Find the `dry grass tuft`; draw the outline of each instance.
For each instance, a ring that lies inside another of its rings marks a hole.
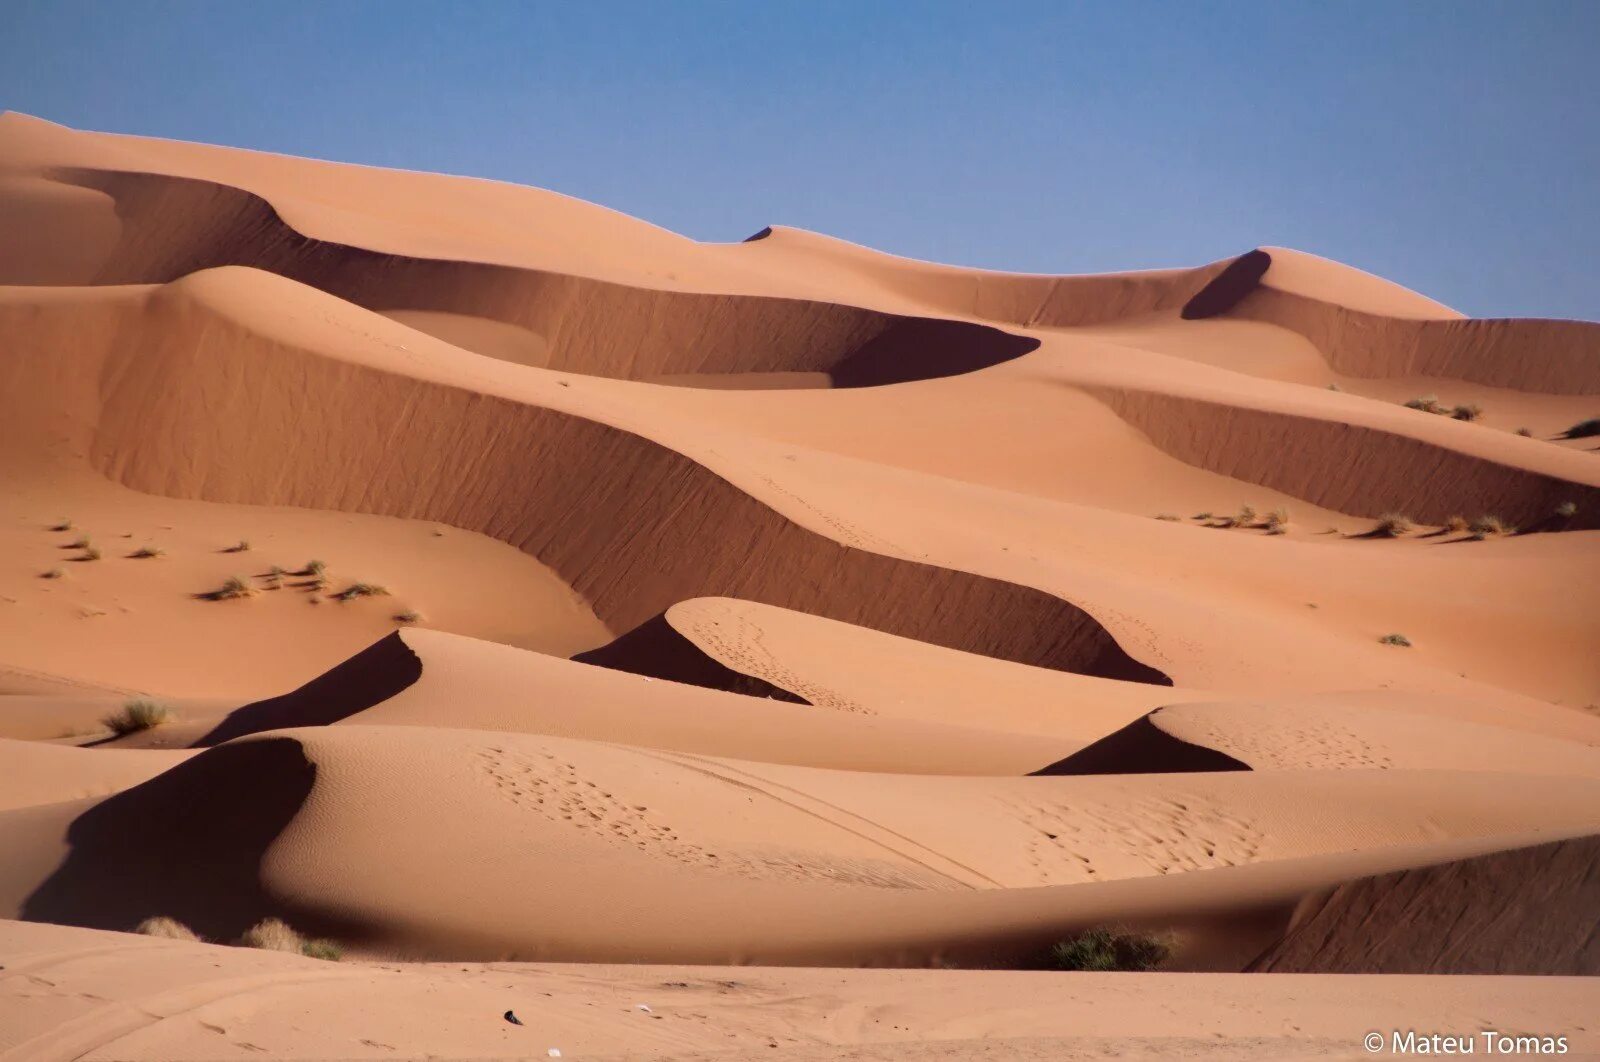
[[[172,918],[164,916],[148,917],[136,927],[135,932],[154,937],[195,942],[203,942],[201,938],[186,926]]]
[[[169,722],[174,718],[172,710],[165,705],[146,699],[133,699],[126,702],[120,710],[104,717],[101,722],[118,737],[150,729]]]
[[[342,601],[348,601],[359,597],[380,596],[387,596],[390,592],[381,585],[358,582],[334,595],[335,599]]]
[[[1241,507],[1234,519],[1235,525],[1247,527],[1252,525],[1255,521],[1257,517],[1257,512],[1253,506],[1246,504]]]
[[[1411,399],[1403,404],[1407,408],[1433,414],[1441,414],[1447,411],[1435,395],[1426,395]]]
[[[39,578],[55,580],[63,578],[65,573],[59,568],[52,568],[41,573]]]
[[[1475,540],[1482,540],[1489,537],[1513,534],[1517,528],[1507,524],[1497,516],[1491,515],[1484,515],[1472,521],[1467,528]]]
[[[1382,644],[1401,647],[1411,647],[1412,643],[1405,635],[1398,633],[1390,633],[1381,637],[1378,641]]]
[[[147,545],[129,554],[130,558],[136,559],[159,558],[165,556],[165,550],[159,547]]]
[[[1173,522],[1179,521],[1180,517],[1178,515],[1171,513],[1158,513],[1155,518],[1160,521]]]
[[[1051,950],[1051,960],[1056,969],[1075,972],[1148,971],[1158,968],[1170,954],[1170,945],[1165,939],[1151,935],[1135,933],[1119,928],[1094,928],[1056,944]]]
[[[280,919],[268,918],[258,923],[243,934],[238,942],[242,946],[297,954],[336,962],[342,955],[342,949],[334,942],[318,939],[308,940]]]
[[[102,559],[103,554],[99,548],[91,545],[84,548],[77,560],[82,561],[97,561]]]
[[[414,610],[406,610],[398,613],[393,616],[393,620],[398,623],[405,625],[414,624],[420,622],[423,618],[421,614]]]
[[[1287,507],[1277,507],[1270,511],[1265,518],[1264,526],[1268,534],[1279,535],[1286,533],[1290,521]]]
[[[239,553],[251,551],[251,543],[247,540],[241,540],[233,545],[225,548],[220,552],[229,553]]]
[[[74,522],[69,519],[65,519],[54,525],[48,529],[52,532],[64,532],[74,530]]]
[[[1576,503],[1571,501],[1566,501],[1558,505],[1554,510],[1554,514],[1557,518],[1564,519],[1569,519],[1576,515],[1577,509]]]
[[[1453,515],[1447,519],[1444,525],[1444,529],[1450,533],[1466,533],[1470,528],[1470,524],[1464,516],[1458,515]]]
[[[1474,422],[1480,419],[1483,413],[1482,407],[1473,402],[1454,406],[1449,412],[1451,418],[1462,421]]]
[[[214,601],[227,600],[235,600],[257,596],[258,590],[252,586],[244,579],[238,576],[229,576],[220,589],[201,595],[205,599]]]
[[[1375,534],[1388,537],[1398,537],[1408,533],[1414,528],[1414,524],[1409,517],[1404,514],[1391,512],[1381,515],[1373,530]]]
[[[1514,434],[1525,437],[1530,437],[1534,436],[1530,428],[1524,427],[1515,428]]]

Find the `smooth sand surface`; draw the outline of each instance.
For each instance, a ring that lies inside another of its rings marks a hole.
[[[1539,896],[1575,917],[1600,808],[1600,468],[1594,440],[1565,430],[1600,411],[1600,324],[1468,317],[1384,279],[1300,251],[1264,247],[1181,268],[1086,276],[1017,275],[918,262],[780,225],[737,244],[701,244],[604,208],[533,188],[70,129],[7,113],[0,121],[0,889],[0,987],[0,1058],[396,1057],[769,1058],[1350,1057],[1371,1029],[1551,1031],[1593,1051],[1590,981],[1463,975],[1595,972],[1566,921],[1511,916]],[[1157,936],[1171,948],[1161,973],[1050,973],[1051,945],[1100,926]],[[159,914],[225,944],[267,916],[339,945],[345,963],[140,936],[128,931]],[[155,727],[118,735],[105,720],[135,698],[167,709]],[[1237,975],[1248,969],[1425,971],[1430,977]]]

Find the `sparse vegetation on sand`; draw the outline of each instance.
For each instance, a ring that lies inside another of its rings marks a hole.
[[[393,616],[393,620],[398,623],[405,625],[415,624],[423,619],[419,612],[412,610],[406,610],[398,613]]]
[[[74,522],[69,519],[65,519],[50,527],[49,530],[53,532],[64,532],[74,530]]]
[[[307,562],[303,569],[293,574],[317,578],[321,578],[325,575],[327,568],[324,562],[314,559]]]
[[[1449,533],[1466,533],[1470,528],[1469,522],[1464,516],[1458,515],[1453,515],[1447,519],[1444,525],[1444,530]]]
[[[83,551],[77,559],[81,561],[97,561],[101,559],[103,555],[100,549],[92,545],[88,545],[83,548]]]
[[[1586,419],[1575,424],[1566,430],[1563,434],[1565,438],[1585,438],[1600,435],[1600,417]]]
[[[1214,514],[1210,510],[1194,515],[1194,520],[1207,521],[1213,519]]]
[[[53,568],[45,571],[40,574],[40,578],[47,579],[58,579],[63,578],[64,574],[63,570],[59,568]]]
[[[342,957],[342,949],[334,942],[318,939],[306,939],[281,919],[269,918],[254,925],[243,934],[239,941],[241,946],[306,955],[313,958],[336,961]]]
[[[248,540],[241,540],[233,545],[223,549],[222,552],[227,553],[238,553],[250,551],[251,545]]]
[[[1158,513],[1155,518],[1161,521],[1172,522],[1179,521],[1180,517],[1178,515],[1171,513]]]
[[[82,536],[67,544],[65,548],[72,549],[86,549],[90,548],[92,544],[90,539],[86,536]]]
[[[148,936],[201,943],[201,938],[181,922],[166,916],[154,916],[144,920],[136,927],[135,932]]]
[[[1398,633],[1389,633],[1378,639],[1381,644],[1402,647],[1411,647],[1412,643],[1405,635]]]
[[[216,601],[241,599],[254,596],[259,592],[244,579],[238,576],[230,576],[224,582],[220,589],[201,595],[204,599]]]
[[[1263,524],[1268,534],[1277,535],[1286,533],[1289,523],[1289,514],[1286,507],[1277,507],[1270,511],[1266,516]]]
[[[357,582],[334,595],[337,600],[346,601],[361,597],[378,596],[386,596],[390,593],[386,588],[380,585],[361,582]]]
[[[1052,965],[1057,969],[1065,971],[1102,972],[1107,971],[1149,971],[1157,968],[1170,956],[1170,945],[1160,937],[1113,928],[1094,928],[1054,945],[1051,950]]]
[[[1484,514],[1471,522],[1468,529],[1475,540],[1482,540],[1489,537],[1514,534],[1517,528],[1507,524],[1497,516]]]
[[[159,558],[165,556],[165,551],[163,548],[147,545],[129,554],[130,558],[137,559]]]
[[[1251,526],[1255,521],[1257,517],[1257,512],[1253,506],[1246,504],[1241,507],[1234,519],[1235,525],[1246,527]]]
[[[1425,395],[1410,399],[1403,404],[1406,408],[1437,415],[1446,416],[1459,420],[1471,422],[1480,419],[1483,413],[1482,407],[1475,403],[1465,403],[1453,405],[1445,405],[1434,395]]]
[[[1519,436],[1530,437],[1534,436],[1530,428],[1524,427],[1518,427],[1513,433]]]
[[[126,701],[121,709],[104,717],[101,722],[118,737],[150,729],[173,720],[173,712],[169,707],[154,701],[140,698]]]
[[[1404,514],[1391,512],[1381,515],[1373,530],[1374,534],[1387,537],[1398,537],[1409,533],[1414,527],[1412,520]]]
[[[1560,519],[1569,519],[1576,515],[1577,509],[1576,503],[1571,501],[1566,501],[1559,504],[1554,510],[1554,516]]]

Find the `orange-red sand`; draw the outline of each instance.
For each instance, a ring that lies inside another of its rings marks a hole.
[[[1600,454],[1565,429],[1600,413],[1600,324],[1470,318],[1380,278],[1297,251],[1266,247],[1191,268],[1053,278],[911,262],[804,231],[765,228],[744,244],[704,245],[602,208],[536,189],[68,129],[5,113],[0,138],[0,920],[0,1059],[122,1059],[479,1057],[877,1059],[1358,1057],[1369,1030],[1564,1034],[1572,1051],[1600,1051],[1600,951],[1574,944],[1599,900],[1592,836],[1600,822]],[[1169,950],[1153,973],[1060,972],[1051,946],[1106,926],[1160,940]],[[337,947],[340,963],[231,945],[267,917]],[[106,723],[132,701],[154,702],[155,725],[120,734]],[[209,944],[133,933],[153,916],[175,919]]]

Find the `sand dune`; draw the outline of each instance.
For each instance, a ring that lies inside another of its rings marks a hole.
[[[1596,838],[1584,838],[1513,850],[1346,883],[1327,894],[1308,899],[1287,936],[1252,965],[1253,970],[1279,972],[1509,974],[1524,972],[1593,976],[1600,971],[1600,945],[1593,932],[1593,913],[1600,881]]]
[[[1593,973],[1586,932],[1600,804],[1600,631],[1587,589],[1600,575],[1600,467],[1577,423],[1600,414],[1600,325],[1468,317],[1384,278],[1284,247],[1220,248],[1214,262],[1120,274],[1039,277],[918,262],[780,225],[735,244],[702,244],[595,205],[514,185],[80,131],[9,113],[0,122],[0,871],[0,943],[0,1050],[7,1057],[521,1057],[559,1046],[572,1057],[1326,1057],[1384,1022],[1559,1029],[1588,1049],[1594,990],[1577,978],[1224,977],[1239,970]],[[693,964],[1050,967],[1054,945],[1108,926],[1170,944],[1160,974],[725,969]],[[224,944],[269,915],[344,948],[346,964],[120,934],[159,914]],[[168,709],[151,727],[117,736],[101,721],[136,696]],[[511,960],[672,965],[547,967]],[[1417,526],[1379,533],[1388,512]]]

